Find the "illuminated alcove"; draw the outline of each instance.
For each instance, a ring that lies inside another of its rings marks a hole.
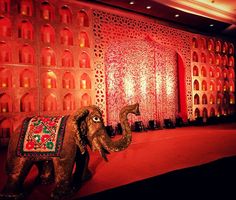
[[[231,42],[229,46],[229,51],[228,51],[230,55],[233,55],[234,53],[234,46]]]
[[[56,58],[55,53],[53,49],[49,47],[47,47],[43,49],[42,52],[41,56],[42,60],[42,65],[47,66],[55,66],[56,64]]]
[[[213,80],[211,80],[209,86],[210,91],[215,91],[215,84]]]
[[[210,51],[214,51],[215,46],[214,45],[214,41],[211,39],[209,39],[208,42],[207,46],[208,44],[208,50]]]
[[[34,96],[31,94],[27,93],[23,95],[20,100],[20,112],[31,112],[35,111],[35,96]]]
[[[222,90],[222,84],[221,80],[218,80],[217,83],[217,92],[223,91]]]
[[[222,62],[221,58],[222,59],[220,54],[217,54],[216,56],[215,63],[217,66],[221,65],[221,60]]]
[[[89,40],[88,36],[86,32],[82,31],[81,33],[80,31],[79,38],[79,45],[81,48],[85,47],[89,47],[90,45],[89,44]]]
[[[32,0],[21,0],[19,5],[20,5],[19,9],[19,13],[26,16],[32,16],[33,12],[33,9]]]
[[[209,103],[211,104],[215,104],[215,98],[213,94],[210,95]]]
[[[54,94],[50,94],[44,98],[43,109],[45,111],[57,111],[57,99],[55,95]]]
[[[11,35],[12,27],[11,22],[7,17],[1,16],[0,17],[0,37],[10,37]]]
[[[235,95],[231,93],[230,96],[230,104],[235,104]]]
[[[72,13],[70,9],[66,6],[62,6],[60,9],[59,13],[60,15],[60,21],[61,23],[70,24],[72,23]]]
[[[234,57],[232,56],[229,57],[228,66],[230,67],[234,67],[235,66],[234,63]]]
[[[60,43],[64,45],[73,45],[73,34],[71,30],[68,29],[70,28],[63,28],[60,32]]]
[[[65,95],[63,99],[63,109],[64,111],[75,110],[75,102],[74,98],[72,94],[69,93]]]
[[[233,80],[230,80],[229,83],[229,91],[231,92],[235,92],[235,85]]]
[[[223,66],[227,66],[228,64],[228,57],[226,55],[222,57],[222,64]]]
[[[200,117],[200,111],[197,107],[194,112],[194,114],[195,118]]]
[[[207,83],[204,79],[202,82],[202,89],[201,87],[202,91],[207,91]]]
[[[62,67],[74,67],[74,59],[72,53],[68,50],[64,50],[61,61]]]
[[[29,46],[31,45],[25,44],[20,48],[19,55],[19,61],[20,63],[29,64],[34,64],[35,60],[35,52],[33,48],[34,47]]]
[[[220,67],[217,67],[216,70],[216,78],[221,78],[222,76],[222,72]]]
[[[198,62],[198,54],[194,51],[192,55],[192,61],[194,62]]]
[[[35,84],[36,77],[33,71],[32,71],[28,69],[24,69],[20,74],[20,87],[28,88],[32,88],[36,87],[36,82]]]
[[[193,48],[198,48],[198,42],[196,38],[193,38],[192,40],[192,44]]]
[[[31,23],[27,20],[22,20],[20,24],[18,26],[18,37],[24,39],[33,40],[33,27]]]
[[[227,53],[228,51],[228,46],[227,42],[224,42],[223,44],[222,51],[223,53]]]
[[[224,81],[223,88],[224,93],[225,92],[229,90],[229,82],[228,81]]]
[[[194,80],[194,90],[199,90],[199,84],[198,80]]]
[[[226,79],[228,76],[228,70],[225,68],[223,68],[222,73],[224,79]]]
[[[206,63],[206,55],[203,53],[201,53],[201,61],[202,63]]]
[[[43,87],[46,88],[57,88],[57,78],[55,73],[51,71],[47,71],[49,72],[44,73],[42,76]]]
[[[212,67],[210,67],[209,72],[209,76],[213,78],[214,76],[214,68]]]
[[[202,104],[207,104],[208,103],[207,99],[207,95],[205,94],[203,94],[202,97]]]
[[[91,97],[86,93],[82,95],[81,100],[81,107],[91,105]]]
[[[217,103],[218,105],[222,104],[223,95],[220,93],[218,93],[217,96]]]
[[[9,70],[4,68],[0,68],[0,88],[12,87],[12,72]]]
[[[207,75],[206,67],[202,66],[201,71],[201,75],[202,77],[206,77]]]
[[[201,49],[205,50],[207,46],[206,43],[206,39],[205,38],[201,38],[200,41]]]
[[[81,76],[80,81],[80,89],[91,89],[91,80],[88,74],[87,73],[83,73]]]
[[[79,63],[80,68],[90,68],[90,60],[89,55],[85,52],[83,52],[80,54]]]
[[[210,53],[209,58],[209,63],[213,65],[214,63],[215,65],[215,55],[212,53]]]
[[[12,101],[11,97],[7,94],[6,93],[2,93],[1,95],[0,93],[0,112],[3,113],[10,112],[14,111],[12,110],[13,104],[12,106]]]
[[[75,84],[74,77],[70,72],[65,72],[67,73],[64,73],[62,80],[62,84],[63,88],[68,89],[73,89],[75,88]]]
[[[215,116],[215,109],[212,107],[210,110],[210,116],[213,117]]]
[[[229,71],[229,73],[228,74],[230,79],[234,79],[235,78],[235,74],[234,69],[230,68]]]
[[[80,10],[78,13],[78,17],[76,18],[78,18],[78,22],[79,26],[85,27],[89,27],[89,19],[87,14],[84,10]]]
[[[202,116],[203,118],[207,118],[208,116],[208,112],[207,108],[204,107],[202,112]]]
[[[55,19],[55,13],[54,8],[49,2],[45,1],[41,3],[40,12],[41,18],[45,20],[52,21]]]
[[[12,60],[12,53],[11,49],[8,44],[7,44],[4,42],[0,42],[0,62],[11,62]]]
[[[217,40],[219,41],[216,41],[216,44],[215,51],[220,53],[221,51],[222,46],[221,41]]]
[[[55,32],[54,28],[50,25],[48,24],[46,24],[42,26],[41,29],[40,33],[41,35],[41,40],[43,43],[47,43],[54,44],[55,42]]]
[[[200,99],[198,94],[195,94],[194,97],[194,105],[196,105],[200,104]]]

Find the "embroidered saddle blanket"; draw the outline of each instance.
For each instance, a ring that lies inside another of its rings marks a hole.
[[[19,143],[18,141],[17,155],[27,157],[46,157],[59,156],[61,148],[63,141],[66,122],[69,116],[43,117],[45,116],[37,116],[33,117],[24,119],[23,125],[21,129]]]

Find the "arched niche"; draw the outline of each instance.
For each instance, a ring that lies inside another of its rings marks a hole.
[[[10,11],[10,0],[1,0],[0,3],[0,11],[5,13],[9,13]]]
[[[91,105],[91,97],[86,93],[82,95],[81,100],[81,107],[87,106]]]
[[[224,93],[225,92],[229,90],[229,82],[228,81],[224,81],[223,88]]]
[[[210,110],[210,116],[213,117],[215,116],[215,109],[212,107]]]
[[[11,35],[12,30],[12,26],[11,22],[7,17],[1,16],[0,17],[0,37],[10,37]]]
[[[234,46],[231,42],[229,45],[229,51],[228,51],[230,55],[233,55],[234,53]]]
[[[41,29],[40,33],[41,35],[41,41],[44,43],[54,44],[55,42],[55,32],[54,28],[50,25],[48,24],[46,24],[42,26]]]
[[[20,87],[28,88],[32,88],[36,87],[36,81],[35,83],[36,78],[35,73],[28,69],[24,69],[20,74]]]
[[[206,67],[204,66],[202,66],[201,71],[201,75],[202,77],[206,77],[207,75]]]
[[[57,99],[55,95],[54,94],[50,94],[44,98],[44,102],[43,105],[44,111],[57,111]]]
[[[202,104],[207,104],[208,103],[207,96],[208,95],[204,94],[202,96]]]
[[[91,89],[91,80],[88,74],[87,73],[83,73],[81,76],[80,81],[80,89]]]
[[[219,94],[218,92],[216,102],[218,105],[222,104],[223,96],[220,92]]]
[[[231,93],[230,96],[230,104],[235,104],[235,95]]]
[[[13,131],[13,124],[11,120],[9,119],[4,119],[0,121],[0,138],[10,138],[11,134]]]
[[[62,80],[62,84],[63,88],[68,89],[73,89],[75,88],[75,84],[74,77],[70,72],[65,72],[67,73],[64,73]]]
[[[63,28],[60,32],[60,43],[64,45],[73,45],[73,35],[72,31],[68,28]]]
[[[194,37],[192,40],[192,47],[194,48],[198,48],[198,42],[196,38]]]
[[[221,51],[222,46],[221,41],[217,40],[219,41],[216,41],[216,45],[215,50],[216,52],[220,53]]]
[[[207,108],[204,107],[202,113],[203,118],[208,118],[208,112]]]
[[[228,66],[230,67],[234,67],[235,66],[234,61],[234,57],[232,56],[229,57]]]
[[[84,10],[80,10],[78,13],[78,18],[77,16],[79,26],[85,27],[89,27],[89,19],[87,14]]]
[[[225,42],[223,43],[222,52],[226,54],[228,51],[228,46],[227,42]]]
[[[215,84],[213,80],[211,80],[210,83],[209,87],[210,91],[215,91]]]
[[[226,79],[228,76],[228,72],[227,68],[223,68],[222,73],[224,79]]]
[[[6,93],[2,93],[1,95],[0,93],[0,112],[3,113],[12,112],[13,110],[12,111],[13,106],[11,97],[7,94]]]
[[[192,55],[192,61],[194,62],[198,62],[198,56],[197,52],[194,51]]]
[[[194,112],[194,114],[195,118],[201,117],[200,116],[200,111],[197,107]]]
[[[4,42],[0,42],[0,62],[5,62],[7,63],[12,61],[12,51],[8,44],[7,44]]]
[[[234,79],[235,77],[235,73],[233,69],[231,68],[230,67],[229,72],[228,74],[230,79]]]
[[[215,64],[215,55],[212,53],[210,53],[209,58],[209,62],[211,65]]]
[[[81,33],[80,31],[79,38],[79,45],[81,48],[86,47],[90,47],[89,40],[88,36],[86,32],[82,31]]]
[[[208,50],[210,51],[214,51],[215,46],[214,45],[214,41],[211,39],[209,39],[208,42]]]
[[[9,69],[1,68],[0,69],[0,88],[3,88],[10,87],[11,89],[12,85],[12,73]]]
[[[222,59],[220,54],[218,54],[216,55],[216,59],[215,63],[217,66],[221,65]]]
[[[222,72],[220,67],[217,67],[216,70],[216,75],[215,73],[216,77],[217,78],[221,78],[222,76]]]
[[[19,61],[20,63],[29,64],[34,64],[35,62],[35,52],[32,46],[28,45],[29,44],[25,44],[20,48],[19,55]]]
[[[201,87],[202,91],[207,91],[207,83],[204,79],[202,82],[202,89]]]
[[[20,112],[31,112],[35,111],[35,97],[31,94],[27,93],[23,95],[20,100]]]
[[[198,94],[195,94],[194,97],[194,105],[196,105],[200,104],[200,99]]]
[[[212,79],[215,75],[214,72],[214,68],[212,67],[210,67],[209,70],[209,75]]]
[[[217,83],[217,92],[223,91],[222,90],[222,84],[221,80],[218,80]]]
[[[222,58],[222,64],[223,66],[227,66],[228,64],[228,58],[225,54]]]
[[[205,50],[207,45],[206,44],[206,39],[205,38],[201,38],[200,41],[201,47],[204,51]]]
[[[206,55],[203,53],[201,53],[201,61],[202,63],[206,63]]]
[[[210,95],[209,103],[211,104],[215,104],[215,98],[213,94]]]
[[[57,88],[57,79],[56,75],[53,71],[49,71],[45,73],[44,73],[42,77],[42,81],[44,89],[45,88]]]
[[[75,101],[73,95],[70,93],[66,94],[63,98],[63,110],[66,111],[70,111],[75,110]]]
[[[31,23],[27,20],[22,20],[18,26],[18,37],[24,39],[33,40],[33,27]]]
[[[62,65],[62,67],[74,67],[74,59],[72,53],[68,50],[64,50],[62,57],[61,63]]]
[[[199,90],[199,84],[198,80],[194,80],[194,90]]]
[[[56,64],[56,58],[55,53],[53,49],[49,47],[47,47],[43,49],[42,52],[41,56],[42,60],[42,65],[47,66],[55,66]]]
[[[65,6],[65,5],[61,7],[59,11],[60,19],[60,21],[61,23],[70,24],[72,23],[72,13],[70,9],[69,10],[68,6]]]
[[[89,56],[86,52],[82,52],[80,56],[80,58],[79,62],[80,68],[90,68],[90,60]]]
[[[40,12],[41,18],[45,20],[52,21],[55,19],[55,10],[54,8],[49,2],[45,1],[41,3]]]
[[[197,66],[195,65],[193,68],[193,76],[199,76],[199,71]]]
[[[20,3],[19,13],[25,16],[32,16],[33,12],[33,7],[32,0],[21,0]]]

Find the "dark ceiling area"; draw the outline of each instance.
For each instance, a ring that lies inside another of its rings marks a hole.
[[[85,2],[92,2],[112,7],[116,9],[120,9],[140,14],[157,19],[164,23],[168,23],[170,26],[196,33],[208,35],[221,37],[236,41],[236,28],[230,29],[229,28],[232,24],[216,20],[201,16],[193,14],[188,13],[165,5],[156,1],[150,0],[136,0],[130,4],[131,0],[88,0]],[[147,10],[146,6],[151,6],[151,8]]]

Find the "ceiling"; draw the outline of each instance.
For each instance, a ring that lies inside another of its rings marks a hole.
[[[100,4],[111,6],[117,9],[122,9],[156,18],[163,21],[167,22],[171,25],[175,27],[186,29],[189,31],[199,33],[216,36],[225,37],[235,41],[236,39],[236,0],[90,0],[90,2],[94,2]],[[151,6],[148,10],[147,6]]]

